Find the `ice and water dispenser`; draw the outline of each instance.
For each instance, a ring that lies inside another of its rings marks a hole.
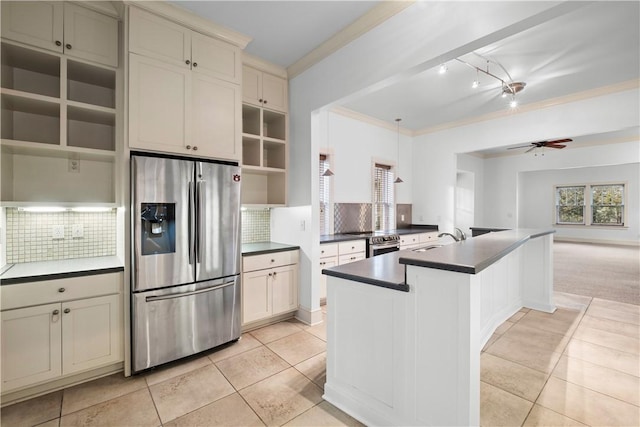
[[[141,249],[142,255],[151,255],[175,252],[175,203],[141,203]]]

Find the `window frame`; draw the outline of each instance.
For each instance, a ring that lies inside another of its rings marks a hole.
[[[628,228],[627,217],[628,219],[628,200],[629,186],[627,181],[612,181],[610,182],[593,182],[587,183],[565,184],[554,185],[553,190],[553,225],[559,227],[585,227],[610,228],[615,229]],[[593,199],[593,187],[600,187],[603,186],[621,186],[623,192],[621,209],[622,223],[618,224],[614,223],[599,223],[593,221],[594,208]],[[558,211],[559,206],[558,201],[558,189],[569,187],[583,187],[583,213],[584,223],[575,223],[559,222]]]
[[[385,230],[393,230],[396,226],[396,193],[394,180],[396,176],[396,167],[395,163],[381,159],[372,158],[371,167],[371,188],[372,216],[372,231]],[[376,197],[376,168],[386,169],[388,172],[388,178],[389,182],[386,183],[385,187],[391,191],[391,202],[383,203],[377,202]],[[382,221],[380,223],[380,228],[378,228],[377,219],[377,206],[380,205],[388,205],[388,210],[387,215],[383,215]]]

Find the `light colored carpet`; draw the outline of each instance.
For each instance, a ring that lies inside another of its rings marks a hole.
[[[640,247],[567,242],[554,242],[554,290],[556,291],[640,305]]]

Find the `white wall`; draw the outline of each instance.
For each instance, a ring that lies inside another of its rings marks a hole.
[[[335,174],[332,179],[333,191],[333,202],[338,203],[372,203],[372,165],[373,159],[397,167],[397,143],[398,137],[397,132],[335,113],[328,113],[328,147],[320,147],[320,152],[328,148],[331,152],[332,170]],[[411,137],[400,134],[400,163],[397,171],[404,182],[395,186],[397,203],[411,203],[412,190]]]
[[[414,184],[413,205],[413,219],[423,223],[434,223],[444,230],[454,228],[454,190],[456,181],[457,153],[473,152],[480,149],[569,136],[589,135],[615,131],[640,125],[640,91],[635,88],[570,102],[559,103],[545,108],[526,110],[500,118],[466,125],[419,136],[414,139],[413,155],[414,169],[413,182],[430,183],[423,191],[418,191],[419,186]],[[606,145],[553,151],[541,158],[531,156],[513,156],[486,160],[484,166],[484,224],[476,225],[509,228],[517,227],[517,173],[521,171],[619,164],[640,161],[640,144],[632,142],[625,144]],[[417,168],[422,159],[430,159],[431,168]]]
[[[555,170],[546,170],[522,172],[518,173],[518,226],[524,228],[544,228],[555,227],[557,239],[572,239],[590,241],[600,241],[637,244],[640,238],[640,213],[639,209],[640,181],[640,163]],[[577,226],[554,226],[555,218],[555,185],[601,183],[612,183],[625,183],[627,215],[625,221],[625,227]]]
[[[484,216],[484,159],[477,156],[465,154],[457,154],[457,170],[460,171],[473,174],[474,213],[472,226],[481,226],[485,223]]]

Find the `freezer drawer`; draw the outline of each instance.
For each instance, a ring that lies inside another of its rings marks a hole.
[[[226,278],[154,291],[133,293],[133,304],[132,370],[136,372],[203,351],[240,338],[241,317],[240,306],[240,275]]]

